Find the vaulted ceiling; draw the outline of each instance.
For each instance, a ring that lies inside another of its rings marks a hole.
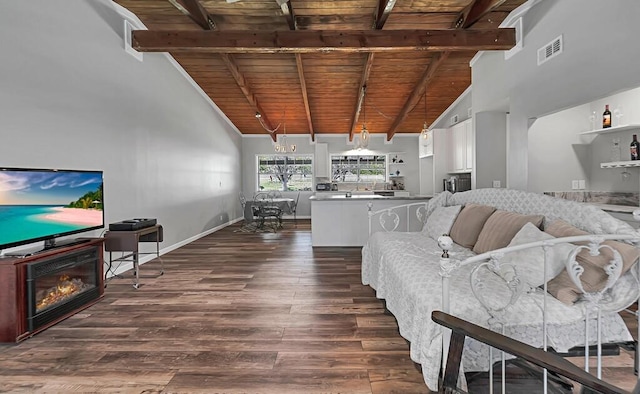
[[[469,60],[480,50],[507,50],[515,44],[514,29],[498,27],[508,14],[527,0],[194,0],[113,0],[138,16],[148,29],[133,31],[132,47],[143,52],[169,52],[243,134],[269,134],[264,128],[274,129],[281,124],[276,133],[300,134],[345,134],[353,138],[365,123],[370,133],[383,133],[389,141],[396,133],[420,133],[425,122],[430,125],[471,83]],[[255,117],[260,112],[263,125]]]

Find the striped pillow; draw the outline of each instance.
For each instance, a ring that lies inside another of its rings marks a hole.
[[[521,229],[526,223],[530,222],[540,229],[544,218],[544,215],[525,215],[509,211],[497,210],[486,221],[482,229],[474,246],[473,251],[478,254],[501,248],[508,246],[512,239]]]

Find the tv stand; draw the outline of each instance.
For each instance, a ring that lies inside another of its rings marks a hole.
[[[92,239],[84,238],[75,238],[77,239],[72,239],[60,241],[56,242],[55,239],[49,239],[44,241],[44,246],[42,249],[18,251],[10,253],[5,253],[3,256],[15,258],[23,258],[32,256],[51,251],[56,249],[69,247],[90,242]]]
[[[43,249],[35,253],[39,253],[53,249],[81,244],[85,243],[90,241],[90,239],[84,238],[77,238],[75,239],[70,239],[61,241],[57,241],[54,239],[45,240]]]

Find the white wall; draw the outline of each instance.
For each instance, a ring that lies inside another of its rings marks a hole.
[[[471,87],[462,93],[456,101],[440,116],[430,125],[429,129],[440,128],[448,128],[469,118],[469,111],[472,107],[472,102]],[[452,122],[452,117],[458,116],[457,122]]]
[[[537,119],[529,129],[528,180],[528,190],[536,192],[572,190],[572,180],[588,180],[590,173],[591,151],[590,146],[581,142],[577,132],[589,130],[588,123],[588,113],[589,105],[586,104]],[[587,184],[587,189],[591,186]]]
[[[475,183],[474,188],[489,188],[493,187],[493,181],[499,181],[501,187],[505,187],[506,183],[506,169],[504,165],[507,156],[506,145],[506,138],[507,114],[504,112],[494,111],[476,112],[473,124],[475,128],[475,156],[474,171]]]
[[[640,51],[635,50],[640,30],[636,15],[640,15],[640,2],[633,0],[619,0],[614,2],[603,0],[543,0],[533,7],[523,18],[524,34],[524,48],[507,61],[500,52],[487,52],[477,58],[472,67],[472,104],[474,113],[484,111],[510,111],[506,167],[509,187],[523,189],[528,189],[528,130],[534,119],[569,108],[594,101],[640,85],[640,75],[637,71],[637,66],[640,62]],[[564,50],[561,55],[541,65],[537,65],[537,50],[560,35],[564,36]]]
[[[640,128],[624,131],[593,135],[579,135],[579,133],[591,130],[590,116],[595,112],[596,129],[601,127],[603,113],[606,104],[610,104],[610,108],[615,114],[617,109],[622,109],[623,117],[619,120],[614,114],[613,125],[617,126],[620,121],[624,124],[640,124],[640,111],[634,110],[640,107],[640,88],[635,88],[546,116],[537,119],[529,129],[529,190],[538,192],[547,191],[563,191],[572,190],[571,180],[586,180],[586,190],[598,191],[639,192],[638,168],[627,169],[632,175],[622,178],[622,169],[600,169],[600,163],[612,161],[611,153],[612,139],[619,139],[621,148],[620,160],[629,160],[629,146],[633,134],[640,134]]]
[[[0,50],[3,55],[0,64],[0,166],[13,167],[104,170],[105,218],[108,223],[136,217],[155,217],[164,227],[164,249],[210,230],[242,215],[238,199],[241,175],[241,137],[209,102],[175,69],[164,54],[145,54],[141,63],[123,50],[123,20],[109,0],[51,2],[44,0],[5,1],[0,4]]]

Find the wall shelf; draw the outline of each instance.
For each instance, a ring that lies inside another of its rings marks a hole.
[[[602,168],[623,168],[636,167],[640,167],[640,160],[636,160],[632,161],[623,161],[611,162],[601,163],[600,166]]]
[[[640,124],[628,124],[630,125],[617,126],[608,128],[604,128],[588,131],[578,133],[579,135],[602,134],[614,132],[618,132],[630,130],[635,129],[640,129]]]

